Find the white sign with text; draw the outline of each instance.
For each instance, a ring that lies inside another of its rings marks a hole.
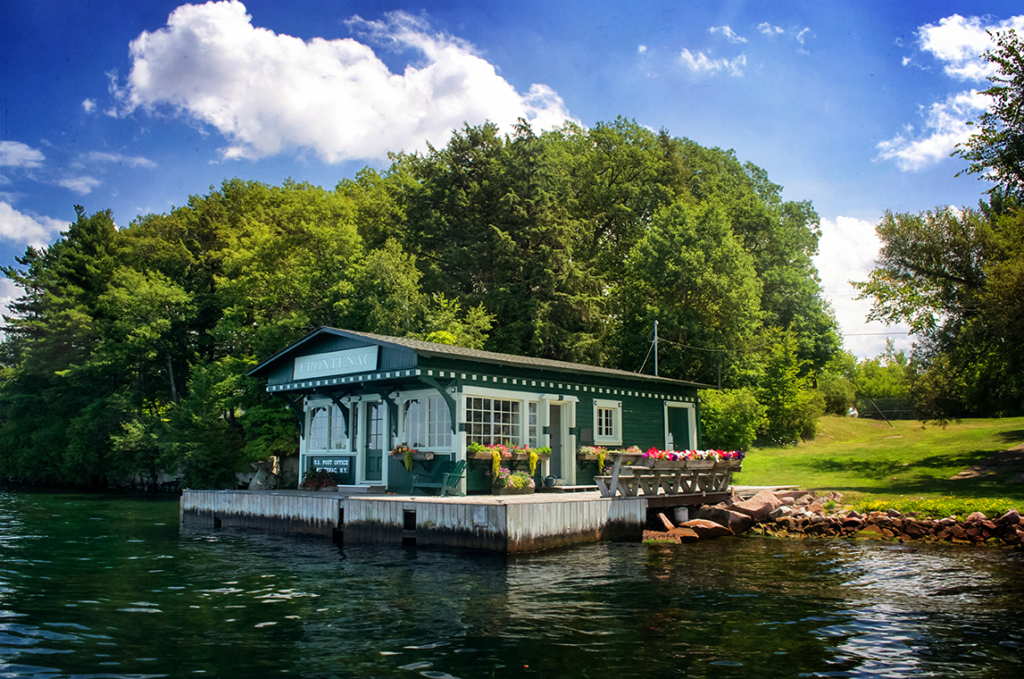
[[[298,380],[338,375],[343,375],[366,371],[372,371],[377,369],[378,347],[372,346],[313,355],[303,356],[295,358],[293,373],[293,379]]]

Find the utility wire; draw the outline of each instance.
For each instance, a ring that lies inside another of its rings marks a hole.
[[[894,331],[892,332],[866,333],[845,333],[841,336],[847,337],[858,336],[881,336],[904,335],[908,335],[912,333],[909,331]]]
[[[644,366],[645,368],[646,362],[652,353],[653,347],[653,337],[650,341],[649,349],[645,358],[642,365],[638,371],[635,372],[642,373]]]

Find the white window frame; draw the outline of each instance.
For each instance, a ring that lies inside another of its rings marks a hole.
[[[622,401],[603,399],[593,399],[593,431],[595,444],[604,445],[622,445],[623,438],[622,433]],[[612,421],[611,425],[612,429],[611,434],[602,433],[601,411],[611,411]]]
[[[341,407],[332,402],[330,412],[329,432],[330,432],[329,450],[333,451],[346,453],[350,451],[350,424],[341,411]],[[340,430],[341,436],[335,438],[335,433]],[[349,408],[349,417],[351,417],[351,411]],[[340,441],[341,445],[337,445]]]
[[[546,410],[548,400],[577,401],[576,397],[551,395],[525,391],[515,391],[470,385],[466,385],[459,394],[459,422],[464,428],[465,445],[472,441],[471,424],[469,420],[469,398],[481,398],[519,402],[519,437],[515,444],[533,447],[542,447],[548,444],[547,435],[543,434],[544,427],[548,425]],[[530,424],[530,409],[532,404],[536,409],[536,423]]]
[[[316,402],[307,404],[306,413],[306,451],[322,453],[330,450],[330,402]],[[318,445],[321,431],[323,437],[322,446]],[[323,409],[322,420],[319,419],[321,415],[320,409]],[[322,422],[322,426],[319,426],[318,422]]]
[[[458,394],[458,421],[461,425],[459,436],[460,454],[464,452],[471,439],[470,432],[470,424],[467,420],[467,399],[477,397],[518,401],[522,403],[521,410],[524,415],[523,431],[525,436],[529,437],[529,413],[530,403],[537,403],[537,447],[549,446],[551,442],[551,433],[546,430],[550,427],[550,405],[558,405],[562,407],[561,429],[562,445],[562,481],[569,485],[576,485],[576,454],[577,436],[573,432],[576,425],[579,407],[584,407],[578,396],[564,392],[556,393],[505,390],[469,384],[462,387]],[[544,461],[540,468],[541,476],[550,474],[550,461]]]
[[[345,427],[345,421],[338,405],[332,401],[323,399],[309,400],[305,408],[306,425],[305,450],[311,454],[325,455],[329,453],[333,454],[350,452],[350,436],[349,427]],[[314,411],[320,408],[326,408],[326,423],[323,428],[326,439],[324,447],[312,447],[313,437]],[[335,438],[336,420],[340,420],[344,436]]]
[[[472,441],[477,440],[484,445],[506,444],[511,446],[522,445],[524,438],[524,431],[528,425],[525,421],[528,401],[521,398],[509,398],[498,396],[477,396],[473,395],[467,397],[464,410],[466,420],[467,440]],[[487,423],[479,423],[471,421],[471,416],[473,412],[487,413],[489,417]],[[489,409],[473,409],[471,400],[489,401]],[[509,404],[511,408],[507,412],[502,409],[495,409],[496,402]],[[474,433],[473,428],[477,424],[490,430],[486,433]],[[502,432],[495,433],[495,428],[508,429],[508,433]],[[505,416],[509,418],[510,422],[500,422]]]
[[[457,443],[456,437],[451,434],[451,422],[454,415],[443,396],[433,389],[413,392],[403,392],[398,401],[399,411],[399,430],[398,441],[414,448],[420,448],[436,452],[453,452]],[[417,445],[412,441],[407,426],[406,417],[407,403],[414,400],[419,401],[424,410],[422,426],[427,441],[426,445]],[[431,424],[440,424],[437,420],[431,420],[432,415],[436,415],[434,405],[440,404],[448,414],[447,423],[440,423],[446,430],[444,434],[435,434],[443,439],[447,439],[447,443],[431,444]]]

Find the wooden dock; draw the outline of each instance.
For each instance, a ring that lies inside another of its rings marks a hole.
[[[389,495],[348,494],[291,490],[269,491],[209,491],[185,489],[181,498],[180,519],[183,526],[248,528],[272,532],[329,537],[347,544],[382,543],[463,547],[510,554],[599,541],[639,541],[646,525],[648,510],[718,502],[728,497],[727,493],[680,496],[601,497],[599,492],[551,493],[511,496],[432,497]]]

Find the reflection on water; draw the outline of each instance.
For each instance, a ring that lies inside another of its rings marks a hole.
[[[683,546],[600,544],[510,558],[454,550],[340,547],[324,542],[225,531],[179,532],[176,500],[147,497],[0,491],[0,677],[160,677],[300,675],[304,677],[653,677],[938,676],[1020,677],[1024,554],[999,550],[740,538]]]

